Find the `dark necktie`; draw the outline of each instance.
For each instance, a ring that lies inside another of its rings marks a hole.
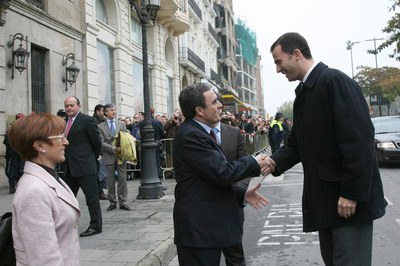
[[[213,141],[217,142],[216,134],[215,133],[213,129],[214,129],[213,127],[210,131],[210,136],[215,140]]]
[[[217,144],[220,145],[220,142],[218,136],[217,138],[217,133],[220,131],[216,128],[211,128],[210,132],[210,136],[214,139]]]

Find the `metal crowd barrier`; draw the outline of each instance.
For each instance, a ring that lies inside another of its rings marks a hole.
[[[249,134],[245,134],[245,138],[246,150],[247,154],[251,154],[256,155],[260,153],[268,153],[270,150],[270,146],[268,141],[267,134],[256,133],[255,135]],[[172,149],[173,151],[173,138],[167,138],[165,139],[161,139],[160,141],[164,150],[162,154],[164,161],[160,167],[162,170],[163,179],[166,180],[166,174],[169,173],[173,176],[174,171]],[[127,162],[127,179],[132,180],[136,178],[140,178],[141,166],[141,143],[139,139],[136,142],[137,155],[138,159],[136,162]],[[62,164],[57,164],[56,172],[63,174],[62,168]]]
[[[255,135],[246,133],[245,135],[245,139],[246,149],[247,154],[257,155],[261,153],[267,153],[270,148],[270,147],[268,139],[268,135],[264,133],[262,134],[257,132],[257,133],[253,134]]]
[[[137,160],[136,162],[132,162],[128,161],[127,164],[127,171],[126,169],[127,180],[133,180],[134,178],[138,178],[140,177],[141,165],[141,144],[140,140],[136,140],[136,148]]]
[[[262,153],[270,153],[270,147],[268,139],[267,134],[256,133],[255,135],[249,134],[245,134],[245,138],[246,150],[247,154],[251,154],[256,155]],[[173,157],[172,153],[173,147],[173,138],[167,138],[165,139],[161,139],[160,141],[164,150],[162,155],[165,161],[159,166],[162,170],[163,179],[166,180],[166,174],[169,173],[173,176],[174,169],[173,162]],[[140,176],[141,154],[140,141],[137,141],[137,145],[138,163],[132,163],[128,162],[127,172],[127,176],[128,180]]]
[[[164,150],[163,157],[164,155],[164,164],[160,166],[162,170],[163,179],[165,180],[166,176],[166,172],[170,172],[173,177],[174,170],[173,163],[173,156],[172,152],[173,148],[173,138],[167,138],[165,139],[161,139],[160,141]]]

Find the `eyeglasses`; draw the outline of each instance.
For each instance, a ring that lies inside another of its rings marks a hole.
[[[61,139],[62,140],[66,137],[64,136],[66,135],[62,134],[60,135],[50,136],[46,138],[48,139]]]

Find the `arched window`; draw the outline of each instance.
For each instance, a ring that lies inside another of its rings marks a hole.
[[[165,44],[165,61],[172,65],[174,65],[174,52],[173,45],[170,39],[168,38]]]
[[[131,40],[135,43],[139,44],[140,46],[142,43],[142,30],[141,25],[138,21],[131,17]]]
[[[107,24],[108,24],[108,20],[107,15],[106,8],[103,0],[96,0],[96,18],[101,21]]]

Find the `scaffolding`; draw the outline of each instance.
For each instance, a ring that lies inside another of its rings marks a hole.
[[[252,31],[247,27],[245,23],[239,19],[238,18],[235,24],[235,30],[236,38],[238,45],[237,50],[237,54],[242,55],[247,64],[254,66],[256,65],[257,55],[258,57],[258,51],[256,37],[256,33]]]

